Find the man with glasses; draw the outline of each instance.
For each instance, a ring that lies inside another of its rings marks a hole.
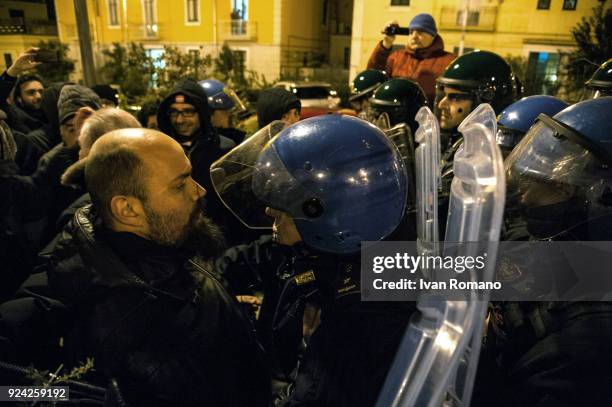
[[[367,68],[385,70],[390,77],[404,77],[418,82],[426,93],[428,100],[432,102],[435,96],[435,82],[455,56],[444,50],[444,43],[437,31],[436,23],[430,14],[423,13],[415,16],[410,22],[409,27],[410,32],[406,48],[395,51],[391,50],[396,36],[385,34],[383,39],[375,48],[368,62]],[[397,22],[393,21],[390,26],[398,26]],[[385,33],[391,33],[386,28]]]
[[[229,139],[218,134],[211,123],[211,116],[206,94],[202,88],[195,80],[185,79],[178,82],[167,97],[161,102],[157,115],[157,121],[160,131],[170,136],[181,144],[193,167],[193,179],[209,191],[213,191],[210,179],[209,169],[211,164],[234,147],[235,143]],[[220,224],[224,225],[225,211],[215,194],[211,193],[208,200],[207,214]]]

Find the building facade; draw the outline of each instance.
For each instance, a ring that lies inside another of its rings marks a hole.
[[[382,39],[381,31],[388,22],[396,20],[403,26],[407,26],[413,16],[419,13],[428,13],[434,16],[447,50],[459,53],[462,36],[464,41],[464,52],[476,49],[489,50],[504,56],[520,56],[527,59],[530,73],[538,76],[544,87],[541,92],[546,93],[546,83],[552,88],[559,79],[562,55],[574,49],[575,45],[570,31],[583,17],[591,15],[592,9],[598,5],[598,0],[354,0],[353,33],[351,47],[350,78],[366,67],[368,59],[377,42]],[[407,37],[398,37],[396,43],[404,43]],[[466,24],[464,32],[463,28],[464,19]]]
[[[87,0],[90,28],[97,67],[103,62],[101,50],[115,42],[126,44],[132,42],[142,43],[154,57],[163,51],[163,45],[175,46],[183,51],[216,56],[223,44],[229,45],[232,50],[240,54],[246,69],[255,71],[270,81],[283,77],[297,77],[301,69],[331,59],[330,55],[334,55],[334,62],[342,62],[348,67],[350,56],[350,32],[352,0],[255,0]],[[58,28],[61,41],[70,45],[72,59],[79,61],[79,49],[73,0],[55,0],[58,18]],[[348,18],[337,10],[337,4],[342,4],[349,12]],[[78,62],[76,78],[82,77]]]
[[[27,49],[34,46],[41,41],[58,40],[58,36],[55,18],[55,10],[53,6],[53,1],[38,0],[22,1],[4,0],[0,2],[0,56],[0,70],[7,69],[17,57]]]

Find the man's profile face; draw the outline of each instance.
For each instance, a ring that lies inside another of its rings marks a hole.
[[[198,130],[200,126],[200,122],[197,109],[193,105],[186,103],[174,103],[170,105],[169,116],[172,126],[179,135],[187,137],[193,136]]]
[[[414,50],[424,48],[431,46],[435,38],[435,37],[428,33],[417,29],[411,29],[408,39],[408,48]]]
[[[150,240],[164,246],[179,248],[186,247],[200,251],[203,255],[214,254],[218,251],[223,239],[219,229],[204,215],[204,197],[207,191],[191,178],[191,165],[188,159],[178,145],[169,150],[167,144],[158,146],[152,146],[142,158],[144,162],[146,171],[145,182],[147,197],[143,205],[148,227],[148,236]]]
[[[73,116],[69,119],[64,121],[60,126],[60,132],[61,138],[63,142],[66,147],[71,147],[75,146],[77,142],[77,138],[78,134],[76,133],[75,124],[75,116]]]
[[[44,87],[39,81],[34,80],[25,83],[21,85],[21,94],[19,100],[23,107],[36,110],[36,109],[40,109]]]
[[[231,119],[231,115],[228,110],[214,109],[211,115],[211,122],[214,128],[228,128],[232,127]]]
[[[458,127],[471,111],[473,107],[473,100],[470,94],[463,91],[445,86],[443,90],[444,95],[438,104],[438,108],[440,112],[440,128],[444,130],[452,130]]]

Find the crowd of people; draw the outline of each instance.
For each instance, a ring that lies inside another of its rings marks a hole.
[[[24,52],[0,77],[0,258],[0,384],[9,385],[32,384],[16,365],[54,371],[59,366],[74,367],[93,357],[94,368],[80,376],[83,405],[130,406],[374,406],[407,327],[418,311],[414,302],[361,302],[360,255],[361,241],[416,240],[414,137],[419,125],[415,116],[424,105],[435,111],[441,131],[440,235],[444,235],[454,156],[464,142],[459,126],[481,103],[489,104],[498,116],[497,142],[504,156],[509,189],[501,240],[610,240],[612,228],[612,121],[612,59],[604,63],[588,83],[584,101],[572,105],[548,95],[522,97],[521,83],[503,57],[486,50],[457,56],[447,52],[431,15],[419,14],[410,21],[407,47],[393,51],[395,36],[388,34],[375,46],[367,68],[353,79],[350,101],[355,115],[332,114],[300,121],[300,99],[280,87],[262,90],[255,110],[259,129],[253,135],[237,129],[234,122],[248,109],[230,87],[212,78],[199,82],[183,78],[160,102],[143,105],[136,116],[119,108],[116,91],[108,85],[88,87],[71,83],[48,84],[32,73],[36,48]],[[475,387],[473,405],[536,406],[610,405],[612,309],[607,303],[535,303],[494,303]],[[400,143],[389,134],[402,134]]]

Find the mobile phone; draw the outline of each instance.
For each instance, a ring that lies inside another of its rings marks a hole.
[[[410,34],[410,29],[406,27],[400,27],[399,25],[395,24],[391,24],[387,26],[386,26],[382,33],[383,33],[390,36],[395,35],[404,35],[406,36]]]
[[[36,62],[47,63],[55,63],[59,62],[59,51],[47,50],[38,50],[34,58]]]

